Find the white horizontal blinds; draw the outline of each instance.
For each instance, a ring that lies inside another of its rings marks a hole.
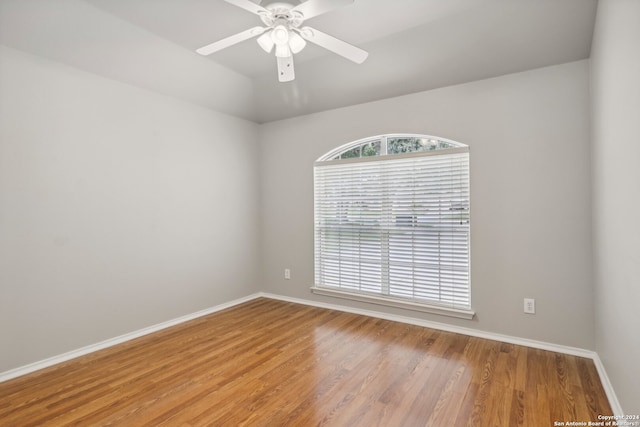
[[[386,208],[384,198],[380,197],[380,188],[384,183],[381,169],[383,162],[315,166],[315,222],[316,284],[355,291],[382,293],[381,244],[384,230],[381,226],[381,218]]]
[[[389,230],[389,295],[429,301],[453,307],[469,308],[469,204],[468,153],[445,154],[390,163],[388,176],[389,198],[392,202]]]
[[[318,163],[315,168],[315,218],[316,286],[378,294],[459,308],[470,308],[469,271],[469,163],[467,150],[456,149],[398,158],[386,157],[363,161]]]

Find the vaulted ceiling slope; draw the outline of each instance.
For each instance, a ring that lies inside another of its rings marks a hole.
[[[204,58],[195,53],[196,48],[259,24],[257,17],[220,0],[0,0],[0,44],[48,58],[97,74],[192,102],[212,109],[261,123],[535,68],[589,58],[597,0],[355,0],[353,4],[309,20],[310,25],[367,50],[370,54],[365,64],[357,65],[311,44],[295,56],[296,80],[288,83],[278,83],[275,58],[261,50],[253,39]]]

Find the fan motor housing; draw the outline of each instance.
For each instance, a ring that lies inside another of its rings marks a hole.
[[[295,6],[288,3],[280,2],[274,2],[264,7],[271,13],[270,15],[262,14],[260,17],[264,24],[268,26],[274,26],[279,21],[286,21],[290,26],[297,27],[302,24],[303,18],[301,14],[291,11]]]

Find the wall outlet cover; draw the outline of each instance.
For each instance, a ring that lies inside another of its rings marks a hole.
[[[524,313],[529,314],[535,314],[535,299],[529,298],[525,298],[524,301]]]

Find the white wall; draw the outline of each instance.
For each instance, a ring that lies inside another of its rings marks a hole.
[[[638,220],[640,213],[640,0],[600,0],[598,10],[592,52],[591,65],[593,170],[595,290],[596,312],[596,349],[605,366],[622,407],[626,414],[640,414],[640,224]]]
[[[257,168],[257,125],[2,47],[0,50],[0,372],[8,370],[241,297],[258,291]]]
[[[589,85],[587,60],[525,72],[261,125],[261,189],[262,205],[263,283],[266,291],[290,296],[378,310],[504,334],[583,348],[594,349],[594,330],[591,267],[591,230],[589,172]],[[425,133],[452,139],[469,145],[471,154],[472,275],[473,305],[478,317],[472,321],[374,306],[314,295],[308,291],[313,282],[313,161],[330,149],[363,137],[392,132]],[[537,315],[523,315],[524,297],[536,298]],[[292,280],[284,280],[282,270],[287,267],[292,269]]]

